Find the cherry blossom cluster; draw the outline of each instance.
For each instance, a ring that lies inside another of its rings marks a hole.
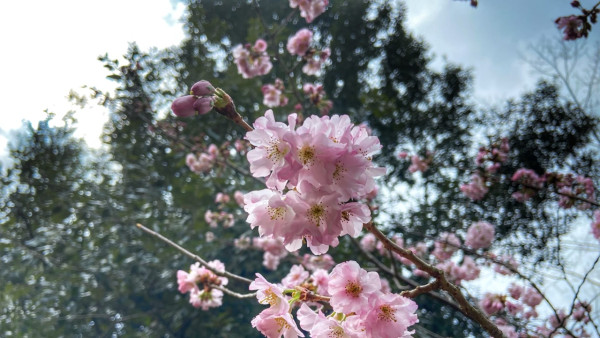
[[[436,265],[437,268],[444,271],[449,280],[450,281],[458,285],[460,285],[462,281],[471,281],[476,279],[479,277],[481,269],[478,266],[473,258],[465,255],[460,265],[451,260],[447,260]]]
[[[561,332],[560,328],[566,328],[570,326],[570,331],[574,333],[579,337],[592,337],[587,331],[585,325],[590,322],[590,314],[592,310],[591,305],[585,302],[577,302],[573,307],[571,315],[567,315],[564,310],[561,309],[557,311],[557,315],[553,314],[550,315],[544,324],[536,328],[536,332],[537,332],[545,336],[550,336],[554,334],[553,336],[558,336],[557,332]]]
[[[405,248],[413,252],[416,256],[429,261],[438,261],[436,267],[445,272],[449,280],[459,285],[463,281],[468,281],[473,280],[479,277],[480,269],[475,260],[467,252],[463,252],[461,264],[451,259],[461,248],[461,241],[455,234],[444,232],[433,242],[433,251],[425,242],[418,242],[406,248],[403,238],[395,235],[390,238],[400,247]],[[468,230],[466,236],[466,245],[473,249],[487,249],[491,244],[494,238],[494,226],[486,222],[476,222],[471,225]],[[381,256],[390,257],[389,253],[382,243],[377,240],[373,234],[366,234],[360,241],[360,245],[363,250],[369,252],[378,251]],[[392,257],[399,261],[407,267],[412,269],[411,273],[415,276],[429,278],[429,274],[416,268],[410,260],[393,253]],[[496,256],[488,252],[483,254],[492,258]]]
[[[486,178],[477,172],[471,176],[471,180],[468,184],[464,184],[460,186],[460,190],[468,197],[473,201],[477,201],[483,199],[489,190],[487,183]]]
[[[290,7],[295,8],[299,8],[301,12],[301,17],[305,18],[307,23],[311,23],[314,19],[324,12],[329,2],[328,0],[289,0]]]
[[[520,186],[520,190],[512,194],[512,197],[521,202],[526,201],[535,195],[535,193],[546,185],[553,186],[560,196],[559,199],[559,207],[567,209],[574,207],[580,210],[586,210],[591,207],[591,203],[585,201],[595,201],[595,187],[592,179],[584,176],[548,172],[539,177],[532,169],[519,168],[512,177],[512,182],[518,182]]]
[[[474,249],[487,248],[491,245],[494,239],[495,231],[495,227],[491,224],[487,222],[476,222],[471,225],[467,231],[465,243],[469,247]]]
[[[505,312],[513,316],[521,316],[526,319],[539,317],[535,309],[541,302],[543,298],[536,289],[529,287],[525,288],[519,285],[512,283],[508,290],[511,299],[509,299],[507,295],[499,294],[486,293],[480,303],[481,308],[489,315],[499,314],[501,312]]]
[[[307,83],[303,85],[303,91],[308,97],[311,103],[317,107],[322,115],[327,115],[333,107],[333,102],[325,99],[325,92],[323,86],[319,84],[313,84]]]
[[[271,108],[280,106],[284,106],[288,104],[288,99],[283,93],[285,88],[282,81],[280,79],[276,79],[274,84],[267,84],[263,85],[261,89],[264,97],[263,104]]]
[[[304,56],[306,63],[303,67],[302,70],[305,74],[310,75],[317,75],[321,69],[324,63],[328,60],[331,55],[331,51],[328,47],[322,50],[323,51],[312,50]]]
[[[249,44],[235,46],[232,51],[234,59],[238,69],[238,73],[242,75],[242,77],[247,79],[267,74],[272,68],[272,64],[269,56],[266,51],[267,47],[267,42],[259,38],[253,46]]]
[[[483,147],[480,148],[476,158],[476,165],[481,167],[485,167],[487,172],[493,173],[497,171],[500,166],[506,161],[508,157],[508,153],[510,149],[507,138],[502,138],[500,141],[494,144],[489,148]]]
[[[190,266],[190,271],[188,272],[181,270],[177,271],[177,276],[178,290],[184,294],[190,292],[190,299],[189,301],[192,306],[206,310],[213,307],[217,307],[222,305],[223,292],[212,286],[224,286],[228,284],[228,279],[217,275],[199,263],[196,263]],[[218,260],[207,262],[210,267],[219,272],[224,272],[225,268],[224,264]]]
[[[489,190],[488,181],[489,176],[495,173],[508,158],[508,153],[510,149],[507,138],[503,138],[498,142],[492,144],[489,148],[483,147],[480,148],[476,158],[475,162],[478,167],[476,171],[472,174],[470,183],[461,185],[460,190],[473,201],[477,201],[483,199]]]
[[[433,153],[428,151],[427,156],[423,158],[418,155],[414,155],[410,156],[411,164],[408,169],[409,173],[414,173],[418,171],[423,172],[427,171],[430,165],[433,160]],[[398,159],[405,159],[409,157],[409,153],[403,151],[398,154]]]
[[[190,153],[186,156],[186,164],[192,172],[197,173],[195,174],[205,173],[211,170],[219,153],[217,146],[213,144],[210,144],[207,150],[207,152],[203,152],[198,155]]]
[[[370,221],[370,210],[366,205],[357,201],[369,194],[375,188],[374,177],[384,174],[385,169],[373,166],[372,157],[381,147],[377,138],[368,134],[366,128],[352,125],[348,116],[312,116],[306,119],[301,127],[296,128],[296,113],[288,116],[288,125],[275,121],[272,110],[268,110],[263,117],[259,117],[254,124],[254,130],[247,133],[246,138],[255,148],[247,153],[251,173],[256,177],[266,177],[267,189],[250,192],[244,196],[244,208],[249,214],[247,220],[253,228],[258,227],[260,236],[282,239],[288,250],[293,251],[300,249],[304,240],[314,254],[323,254],[332,246],[337,246],[339,236],[347,234],[355,237],[361,232],[363,224]]]
[[[532,170],[523,168],[519,168],[513,175],[511,179],[514,182],[518,182],[521,186],[520,190],[512,194],[513,198],[520,202],[524,202],[528,200],[536,194],[539,189],[543,188],[545,181],[545,176],[540,177]]]
[[[600,14],[600,3],[596,4],[593,8],[589,10],[582,7],[579,1],[572,1],[571,6],[580,10],[582,14],[580,15],[572,15],[560,17],[555,20],[558,29],[563,30],[563,40],[575,40],[583,37],[587,37],[592,28],[592,24],[597,22],[598,14]]]
[[[234,215],[230,213],[223,211],[218,212],[214,212],[208,209],[205,213],[204,218],[205,220],[211,228],[217,228],[220,223],[224,228],[229,228],[233,226],[235,221]]]
[[[561,174],[550,174],[548,180],[551,182],[555,182],[555,186],[559,193],[561,194],[559,200],[559,206],[566,209],[573,207],[575,207],[580,210],[586,210],[590,208],[592,204],[573,198],[574,197],[578,197],[582,199],[593,201],[595,200],[595,188],[592,179],[582,176],[574,176],[570,174],[565,175]]]
[[[507,294],[497,294],[487,293],[480,302],[480,307],[489,315],[495,316],[500,329],[509,337],[518,337],[529,336],[530,333],[536,336],[540,335],[545,337],[562,335],[560,328],[566,328],[569,324],[573,324],[569,331],[578,333],[578,337],[590,337],[586,331],[584,325],[590,321],[591,304],[579,302],[575,303],[569,317],[562,309],[548,316],[542,324],[533,328],[529,328],[530,332],[527,332],[528,328],[525,325],[518,329],[508,323],[504,318],[510,318],[510,322],[516,323],[524,321],[528,321],[533,318],[538,318],[538,314],[536,309],[543,299],[542,295],[533,287],[526,287],[513,283],[509,286]]]
[[[250,286],[250,290],[257,290],[257,297],[260,303],[270,305],[252,320],[252,325],[267,337],[290,337],[303,336],[291,314],[293,306],[299,302],[303,302],[296,314],[300,327],[314,337],[393,337],[410,335],[409,327],[418,322],[416,313],[417,305],[412,300],[389,292],[383,288],[379,275],[375,272],[368,272],[360,267],[354,260],[336,265],[330,273],[323,269],[317,269],[311,274],[300,265],[293,266],[290,272],[282,281],[282,285],[269,283],[260,273]],[[329,302],[334,312],[328,316],[323,315],[321,306],[316,300]],[[316,305],[316,309],[311,308],[308,304]]]

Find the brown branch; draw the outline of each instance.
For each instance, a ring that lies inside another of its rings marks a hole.
[[[400,295],[409,298],[414,298],[422,294],[428,293],[434,290],[440,289],[439,280],[435,279],[435,280],[427,284],[419,286],[411,290],[407,290],[400,293]]]
[[[235,279],[249,284],[252,283],[252,280],[226,271],[222,272],[217,270],[210,266],[208,264],[204,259],[197,255],[192,253],[159,233],[147,228],[141,224],[137,222],[136,226],[145,232],[159,239],[173,247],[187,256],[193,259],[201,264],[209,270],[219,276]]]

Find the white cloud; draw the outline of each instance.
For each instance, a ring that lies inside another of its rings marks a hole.
[[[110,0],[99,2],[71,0],[53,1],[8,1],[0,3],[0,43],[3,51],[0,55],[0,71],[2,75],[0,86],[3,104],[0,113],[3,130],[19,128],[22,120],[36,121],[44,117],[45,108],[60,115],[70,108],[66,98],[71,89],[77,89],[84,85],[95,86],[106,91],[114,88],[114,84],[106,79],[107,72],[96,58],[106,53],[117,58],[125,53],[130,42],[135,42],[143,49],[154,47],[166,47],[179,44],[184,35],[179,19],[184,12],[184,5],[180,3],[174,8],[169,0],[154,1],[130,0],[126,1]],[[99,145],[98,136],[107,113],[100,108],[85,111],[76,115],[80,121],[79,135],[87,135],[88,142],[95,146]]]

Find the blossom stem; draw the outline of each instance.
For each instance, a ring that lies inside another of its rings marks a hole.
[[[209,265],[208,262],[199,256],[187,250],[159,233],[147,228],[141,224],[137,222],[136,226],[145,232],[159,239],[173,247],[187,256],[193,259],[198,262],[203,266],[214,273],[219,276],[235,279],[249,284],[252,283],[252,280],[246,278],[226,271],[218,271]]]

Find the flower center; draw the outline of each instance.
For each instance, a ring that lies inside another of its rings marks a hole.
[[[396,322],[395,313],[391,306],[387,305],[380,306],[380,310],[378,314],[378,319],[383,321],[392,322]]]
[[[279,298],[275,293],[270,290],[272,289],[269,289],[265,291],[265,297],[261,300],[258,302],[265,304],[263,303],[267,303],[272,306],[273,306],[277,305]]]
[[[315,155],[316,155],[315,148],[307,145],[304,145],[300,150],[298,154],[298,156],[303,165],[308,166],[306,165],[311,165],[314,163]]]
[[[267,212],[269,215],[271,220],[283,220],[283,219],[285,215],[286,211],[284,207],[276,207],[278,208],[267,207]]]
[[[335,169],[333,173],[333,179],[336,181],[340,180],[344,175],[347,171],[347,169],[339,162],[337,162],[335,166]]]
[[[277,162],[284,158],[287,153],[288,153],[289,149],[286,147],[282,145],[280,141],[276,139],[272,139],[269,143],[269,147],[268,145],[267,150],[268,153],[267,158],[274,162]]]
[[[335,326],[330,332],[328,336],[329,337],[344,337],[345,335],[345,333],[342,327],[338,326]]]
[[[350,282],[346,285],[346,289],[345,287],[347,294],[348,294],[356,298],[359,296],[362,290],[362,288],[359,283],[355,282]]]
[[[323,217],[325,216],[325,212],[326,210],[324,206],[320,203],[311,207],[308,211],[308,216],[307,214],[308,219],[312,222],[317,226],[319,226]]]
[[[289,329],[290,327],[289,323],[283,318],[281,317],[276,317],[275,320],[279,327],[278,332],[280,333],[285,329]]]

